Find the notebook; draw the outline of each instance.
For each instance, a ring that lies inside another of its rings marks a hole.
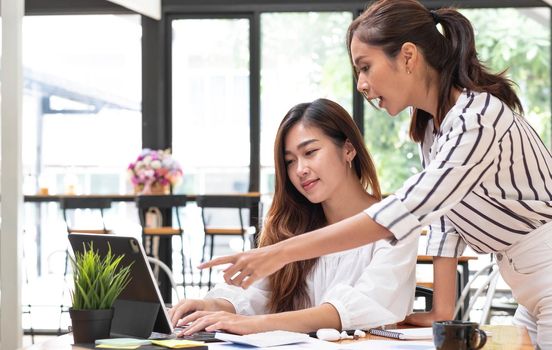
[[[374,329],[370,329],[368,332],[373,335],[396,339],[407,340],[425,340],[433,338],[432,329],[430,326],[425,328],[410,328],[390,330]]]
[[[111,337],[126,337],[149,338],[152,332],[167,334],[172,334],[173,328],[155,279],[140,241],[133,237],[99,234],[83,234],[71,233],[68,238],[74,252],[82,252],[92,241],[94,249],[102,256],[106,255],[110,246],[113,254],[120,255],[124,254],[121,264],[126,267],[133,262],[130,282],[114,303],[114,315],[111,330]]]

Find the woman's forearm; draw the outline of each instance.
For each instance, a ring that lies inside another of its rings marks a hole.
[[[392,233],[384,227],[375,222],[365,213],[362,212],[356,215],[329,226],[286,240],[277,244],[282,252],[283,257],[287,263],[314,258],[320,256],[340,251],[356,248],[376,241],[380,239],[392,237]]]
[[[225,299],[217,298],[206,298],[208,299],[204,299],[205,307],[204,311],[224,311],[232,313],[236,313],[236,311],[232,303]]]
[[[436,318],[443,319],[451,319],[455,308],[456,294],[456,286],[457,258],[439,257],[434,257],[433,261],[434,273],[434,289],[432,313]]]
[[[341,329],[341,323],[339,315],[336,309],[330,304],[325,303],[319,306],[302,310],[271,314],[264,315],[261,322],[266,326],[266,330],[275,329],[286,330],[305,333],[315,331],[321,328],[328,328]]]
[[[404,320],[408,324],[425,327],[430,327],[434,321],[443,320],[449,320],[454,317],[454,313],[456,297],[456,276],[457,258],[438,257],[434,257],[433,261],[434,269],[433,302],[432,309],[427,312],[419,312],[411,314]]]

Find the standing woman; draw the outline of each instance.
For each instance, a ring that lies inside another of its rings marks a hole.
[[[226,282],[246,288],[258,278],[271,274],[288,263],[359,246],[384,238],[393,238],[399,241],[421,232],[422,226],[431,225],[428,253],[440,256],[458,256],[466,243],[477,252],[494,254],[502,276],[509,285],[519,305],[514,322],[526,326],[534,342],[544,349],[552,349],[552,156],[537,134],[522,116],[523,109],[510,81],[501,74],[491,74],[477,58],[473,29],[469,21],[454,9],[427,10],[416,0],[382,0],[374,3],[349,26],[347,41],[351,60],[357,75],[357,89],[370,101],[377,100],[380,107],[395,115],[407,107],[413,107],[410,135],[421,147],[424,170],[408,179],[397,192],[359,214],[335,224],[267,247],[215,260],[202,266],[206,267],[226,263],[234,264],[225,270]],[[437,30],[436,24],[442,25],[443,34]],[[452,268],[448,280],[454,278]]]

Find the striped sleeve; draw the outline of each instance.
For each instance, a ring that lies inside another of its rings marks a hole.
[[[458,233],[450,221],[444,215],[436,221],[429,225],[429,233],[426,251],[426,255],[448,257],[460,257],[466,248],[466,243]]]
[[[425,164],[425,169],[407,180],[403,187],[380,203],[374,205],[365,211],[371,218],[391,231],[396,239],[401,239],[415,232],[419,232],[421,228],[434,222],[438,222],[440,217],[445,215],[490,174],[490,169],[499,153],[499,141],[512,124],[512,118],[504,117],[505,106],[490,94],[469,94],[456,104],[447,115],[441,126],[440,131],[430,149],[430,162]]]

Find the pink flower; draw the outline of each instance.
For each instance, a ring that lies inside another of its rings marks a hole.
[[[175,185],[181,180],[183,173],[179,163],[173,159],[169,150],[153,150],[145,148],[142,151],[135,161],[130,163],[127,167],[131,183],[135,186],[149,184],[150,186],[156,183],[163,185]]]

